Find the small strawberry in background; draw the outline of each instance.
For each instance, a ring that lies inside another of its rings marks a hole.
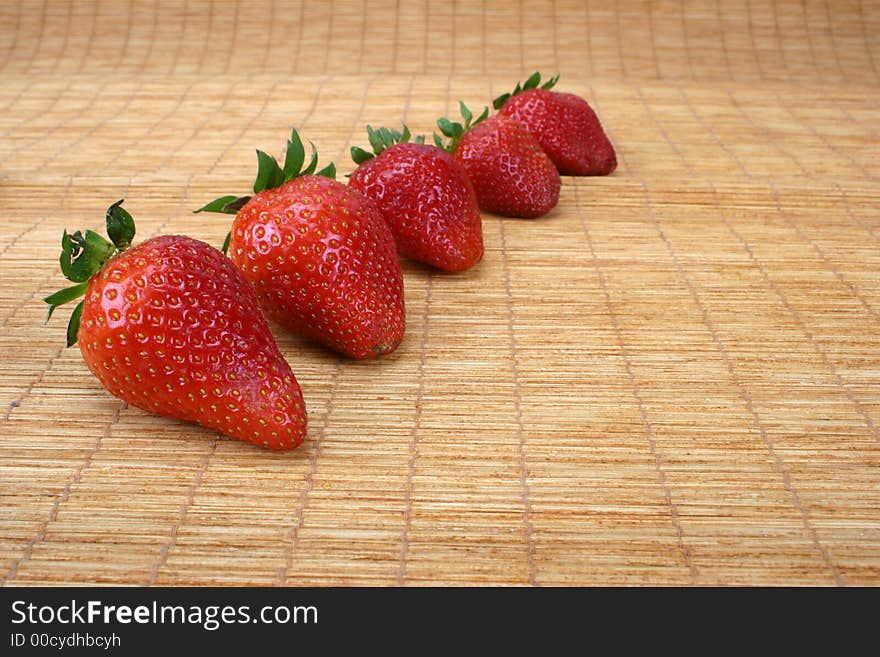
[[[135,232],[134,220],[118,201],[107,210],[106,229],[112,243],[92,231],[63,233],[60,262],[63,275],[76,284],[47,297],[50,318],[56,307],[85,295],[73,311],[67,331],[67,346],[78,343],[86,365],[112,395],[146,411],[199,424],[238,439],[281,451],[299,446],[306,434],[306,411],[297,381],[278,349],[252,289],[229,259],[213,246],[184,236],[159,236],[130,248]]]
[[[615,151],[593,110],[584,99],[574,94],[551,91],[559,79],[558,75],[541,85],[541,75],[537,71],[520,86],[518,82],[513,92],[504,94],[495,99],[493,105],[500,115],[517,120],[537,141],[556,166],[561,174],[579,176],[611,174],[617,166]]]
[[[270,319],[351,358],[363,359],[392,352],[403,339],[405,324],[403,278],[392,234],[373,200],[335,179],[335,168],[332,163],[316,173],[317,157],[313,144],[310,163],[303,169],[305,150],[295,129],[288,143],[283,167],[271,156],[257,150],[259,167],[252,196],[224,196],[206,205],[195,212],[220,212],[236,215],[224,249],[254,288],[260,304]]]
[[[418,137],[412,143],[409,129],[404,125],[401,132],[384,128],[374,129],[367,125],[368,137],[373,153],[356,146],[351,149],[352,158],[358,166],[350,178],[349,185],[375,201],[394,235],[399,251],[402,255],[449,272],[463,271],[477,263],[484,256],[481,217],[474,188],[463,166],[446,152],[434,146],[424,144],[424,137]]]
[[[476,119],[464,103],[460,102],[460,110],[464,123],[458,123],[442,117],[438,122],[439,129],[449,141],[445,143],[439,135],[435,134],[435,143],[453,155],[463,166],[471,180],[481,209],[504,216],[532,218],[542,216],[555,207],[558,202],[561,183],[558,171],[536,140],[516,120],[500,115],[489,117],[487,107]]]

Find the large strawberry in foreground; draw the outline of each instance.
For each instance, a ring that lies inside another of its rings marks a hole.
[[[274,158],[258,150],[259,169],[252,197],[225,196],[197,210],[236,214],[227,244],[230,257],[255,290],[260,304],[270,319],[350,357],[362,359],[392,352],[403,339],[405,324],[403,278],[392,234],[373,201],[354,189],[335,180],[335,167],[331,164],[313,176],[318,160],[313,146],[310,164],[302,171],[306,153],[295,129],[288,144],[283,170]]]
[[[85,295],[72,314],[67,335],[68,346],[78,342],[86,365],[110,393],[132,405],[157,414],[197,423],[232,437],[273,449],[286,450],[298,446],[306,435],[306,411],[297,381],[278,349],[251,287],[231,262],[217,248],[185,236],[159,236],[129,248],[135,232],[134,222],[118,201],[107,210],[107,231],[112,243],[92,231],[63,234],[60,264],[65,277],[78,284],[47,297],[49,317],[57,306]]]
[[[500,114],[517,120],[537,140],[562,175],[608,175],[616,169],[617,164],[615,151],[594,111],[584,99],[574,94],[551,91],[560,76],[555,76],[539,87],[541,80],[540,73],[535,72],[522,85],[518,84],[512,93],[504,94],[495,99],[494,106]]]
[[[483,242],[481,216],[474,188],[464,168],[446,152],[434,146],[425,145],[423,137],[411,143],[409,130],[405,125],[402,132],[382,128],[375,130],[366,126],[373,154],[356,146],[351,149],[353,159],[359,166],[350,177],[349,185],[374,200],[393,233],[399,252],[405,256],[450,272],[463,271],[476,263],[483,257]]]
[[[463,165],[475,189],[480,208],[504,216],[532,218],[542,216],[555,207],[558,202],[561,184],[559,172],[534,138],[516,120],[500,115],[488,116],[488,108],[475,120],[469,109],[461,102],[460,107],[464,124],[452,122],[445,118],[438,120],[438,127],[449,140],[447,144],[436,134],[435,141],[447,150]]]

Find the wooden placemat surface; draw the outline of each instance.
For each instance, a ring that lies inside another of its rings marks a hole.
[[[433,1],[303,3],[25,1],[0,3],[0,412],[0,577],[4,584],[540,584],[878,584],[880,576],[880,168],[876,155],[880,122],[880,2],[721,0],[717,2]],[[66,311],[45,325],[42,297],[64,285],[57,264],[61,229],[101,228],[106,205],[120,197],[138,221],[140,237],[181,232],[220,245],[229,220],[189,212],[219,194],[247,191],[255,171],[255,147],[279,154],[292,125],[349,173],[348,146],[365,142],[364,125],[407,123],[424,132],[460,98],[479,107],[536,69],[564,74],[559,88],[583,95],[597,109],[618,150],[619,170],[607,178],[565,178],[558,208],[534,222],[484,215],[486,259],[463,275],[444,275],[405,261],[408,333],[396,354],[371,362],[347,361],[279,329],[274,332],[303,389],[310,416],[309,440],[293,453],[275,454],[126,406],[102,390],[75,350],[63,347]]]

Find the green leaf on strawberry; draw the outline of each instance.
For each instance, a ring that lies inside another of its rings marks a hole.
[[[280,186],[284,181],[285,175],[284,171],[280,168],[276,159],[262,151],[257,150],[258,164],[258,172],[253,187],[254,193],[258,193],[266,189],[270,189]]]
[[[110,256],[114,249],[113,244],[93,231],[87,229],[84,235],[81,230],[69,235],[65,229],[62,238],[62,251],[59,262],[63,273],[68,279],[74,282],[85,282],[96,272]]]
[[[59,261],[62,272],[66,278],[77,284],[58,291],[42,299],[49,305],[46,321],[50,319],[56,308],[81,297],[86,293],[89,279],[99,271],[108,260],[124,251],[130,246],[135,234],[135,224],[130,214],[121,207],[124,200],[119,200],[108,208],[106,215],[106,230],[112,242],[91,230],[79,231],[69,235],[65,229],[61,242],[62,249]],[[67,347],[75,345],[82,308],[81,302],[71,316],[67,332]]]
[[[255,193],[278,187],[292,179],[305,175],[319,175],[335,179],[335,166],[332,162],[316,173],[318,158],[314,144],[310,143],[312,152],[309,164],[304,170],[302,167],[305,161],[305,153],[303,145],[297,131],[293,129],[287,145],[283,169],[274,157],[257,149],[258,165],[258,171],[253,187]],[[227,195],[218,198],[193,211],[194,213],[209,212],[235,214],[252,197],[248,196]]]
[[[512,92],[503,94],[494,99],[493,104],[494,109],[498,110],[512,97],[526,90],[540,87],[542,89],[548,90],[554,87],[558,81],[560,76],[558,74],[554,76],[541,85],[541,73],[536,71],[523,83],[518,82]]]
[[[302,168],[305,158],[305,150],[302,142],[296,131],[293,131],[290,139],[288,140],[284,164],[282,172],[282,179],[286,181],[294,177]],[[254,190],[258,192],[263,190]]]
[[[75,308],[69,321],[66,333],[66,345],[68,348],[76,344],[81,318],[83,312],[84,302],[80,301]]]
[[[369,125],[366,126],[369,143],[372,149],[372,153],[358,146],[352,146],[351,151],[352,160],[359,165],[378,155],[396,144],[409,142],[423,144],[425,139],[422,134],[413,139],[411,132],[407,125],[403,123],[401,131],[393,130],[383,127],[376,129]]]
[[[442,117],[437,121],[437,125],[443,136],[434,133],[434,142],[437,147],[452,153],[465,133],[469,130],[484,121],[489,116],[489,108],[485,107],[478,117],[474,118],[473,112],[466,105],[463,101],[459,101],[459,110],[464,122],[462,123],[450,121],[447,117]],[[449,138],[448,142],[444,141],[443,137]]]
[[[336,171],[335,164],[331,162],[326,166],[316,173],[315,175],[324,177],[335,180],[336,178]]]
[[[120,250],[124,250],[130,245],[135,235],[136,230],[134,221],[132,217],[122,206],[123,200],[119,200],[108,208],[106,215],[106,227],[107,233],[114,245]]]
[[[232,195],[228,195],[219,198],[194,211],[194,213],[207,212],[211,212],[233,214],[237,214],[237,209],[232,209],[230,206],[234,203],[243,199],[249,200],[251,196],[239,197]]]
[[[311,156],[309,164],[303,169],[305,161],[305,149],[296,129],[292,129],[290,138],[288,139],[283,167],[279,165],[275,157],[257,149],[258,170],[253,189],[255,194],[278,187],[295,178],[307,175],[316,175],[336,179],[336,168],[332,162],[317,172],[318,156],[314,144],[310,142]],[[194,213],[209,212],[235,215],[253,197],[245,196],[226,195],[218,198],[193,211]],[[227,251],[230,237],[227,233],[222,250],[224,254]]]
[[[45,298],[44,300],[49,306],[46,320],[49,320],[57,307],[83,296],[87,290],[88,282],[86,281],[60,290]]]

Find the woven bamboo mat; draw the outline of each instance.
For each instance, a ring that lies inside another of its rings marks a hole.
[[[204,3],[200,2],[0,2],[0,453],[0,579],[10,585],[85,583],[164,584],[877,584],[880,580],[880,99],[880,4],[874,1],[575,2],[468,2]],[[565,178],[559,208],[536,222],[484,216],[486,259],[464,275],[445,275],[405,262],[408,335],[396,354],[370,363],[345,361],[279,329],[275,334],[304,391],[311,421],[309,440],[294,453],[274,454],[123,405],[100,388],[75,349],[63,349],[66,311],[44,326],[42,297],[64,284],[56,263],[62,228],[101,228],[106,205],[124,196],[142,237],[183,232],[219,245],[229,224],[222,216],[194,217],[189,211],[221,193],[246,192],[255,170],[255,147],[278,154],[292,125],[349,172],[348,146],[364,142],[364,125],[407,123],[423,132],[460,97],[478,107],[537,68],[563,74],[561,87],[585,96],[599,112],[618,150],[619,170],[609,178]]]

